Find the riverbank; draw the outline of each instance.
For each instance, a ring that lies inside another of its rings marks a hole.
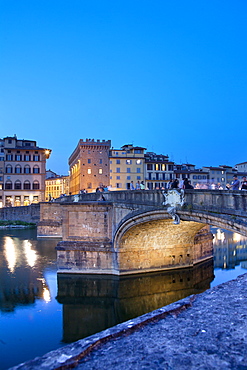
[[[247,298],[247,273],[233,280],[210,289],[201,294],[191,296],[167,306],[136,318],[49,353],[41,357],[12,368],[16,370],[41,369],[68,369],[73,368],[82,370],[103,369],[198,369],[247,369],[247,316],[246,312]]]
[[[0,229],[5,229],[12,228],[16,229],[17,228],[35,228],[36,226],[36,224],[34,223],[30,223],[23,221],[2,221],[1,219],[0,224]]]

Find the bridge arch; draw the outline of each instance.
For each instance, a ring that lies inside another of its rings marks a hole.
[[[120,224],[115,234],[114,241],[114,249],[117,255],[118,267],[121,273],[132,273],[162,270],[169,268],[176,268],[190,266],[201,261],[212,257],[212,236],[208,226],[203,223],[192,221],[183,221],[178,225],[174,225],[170,217],[165,210],[154,210],[130,217]]]

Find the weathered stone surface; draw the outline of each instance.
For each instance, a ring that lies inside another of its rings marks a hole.
[[[194,370],[201,369],[247,369],[247,317],[246,313],[247,291],[247,273],[236,279],[208,290],[201,294],[187,298],[99,333],[49,353],[44,356],[12,368],[12,370],[65,369],[73,368],[86,370],[99,369],[170,369],[190,369]]]

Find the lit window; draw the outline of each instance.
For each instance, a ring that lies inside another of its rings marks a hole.
[[[132,160],[128,159],[126,160],[126,164],[130,165],[131,163],[132,165]]]
[[[91,174],[91,169],[89,168],[87,172],[89,174]]]
[[[139,158],[137,161],[136,159],[136,164],[141,164],[141,160]]]
[[[102,168],[99,168],[99,174],[102,174],[103,172]]]
[[[162,164],[162,171],[165,171],[166,169],[166,168],[165,164]]]

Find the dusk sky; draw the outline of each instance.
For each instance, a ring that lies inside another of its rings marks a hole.
[[[119,148],[126,143],[144,147],[159,154],[168,154],[170,159],[178,163],[192,163],[198,167],[223,164],[232,165],[246,161],[247,83],[247,1],[209,0],[65,0],[0,0],[0,138],[16,134],[19,139],[37,140],[38,146],[53,149],[46,167],[60,174],[68,174],[68,159],[80,139],[111,139],[113,148]]]

